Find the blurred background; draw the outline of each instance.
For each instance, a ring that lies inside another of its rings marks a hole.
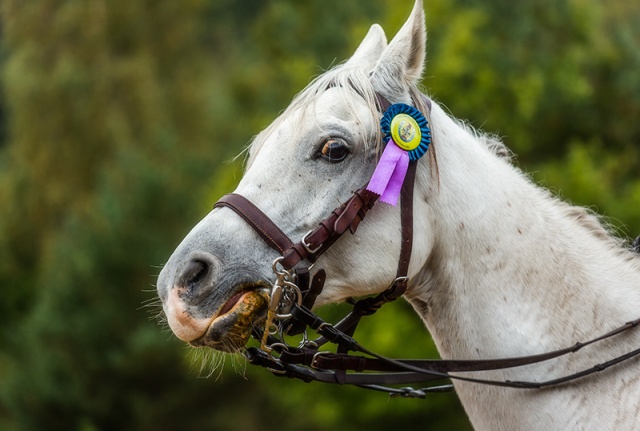
[[[213,359],[180,343],[157,320],[154,284],[161,267],[180,240],[222,194],[232,190],[241,173],[241,162],[230,162],[249,140],[270,122],[315,75],[350,56],[372,23],[381,23],[391,38],[410,13],[413,1],[273,0],[108,0],[3,0],[0,4],[0,430],[305,430],[468,429],[469,425],[454,394],[434,395],[425,400],[390,399],[382,393],[281,379],[229,356],[222,370],[212,370]],[[518,156],[517,163],[537,181],[574,203],[588,205],[606,217],[621,237],[640,234],[640,3],[626,0],[426,0],[428,50],[424,89],[458,117],[501,137]],[[397,301],[363,326],[362,343],[394,357],[424,357],[437,355],[423,328],[406,303]]]

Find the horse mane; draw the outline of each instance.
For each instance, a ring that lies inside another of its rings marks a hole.
[[[629,253],[629,244],[627,240],[619,236],[620,230],[605,216],[601,215],[589,208],[573,204],[545,187],[540,188],[546,193],[548,198],[567,219],[572,220],[593,236],[601,241],[614,252],[621,254],[623,258],[637,262],[640,270],[640,253]],[[515,164],[515,155],[502,140],[499,136],[485,132],[474,127],[466,121],[458,119],[449,115],[459,127],[472,136],[479,143],[488,149],[490,153],[515,167],[520,173],[534,183],[536,182]]]
[[[502,141],[498,136],[481,132],[475,131],[477,140],[486,147],[492,153],[497,157],[505,160],[513,164],[514,154]]]
[[[555,202],[558,208],[565,217],[573,221],[582,227],[594,237],[604,243],[610,250],[624,259],[634,262],[640,272],[640,254],[632,251],[629,247],[629,241],[620,236],[620,229],[615,226],[606,216],[601,215],[589,208],[572,204],[547,191],[550,196]]]
[[[586,229],[590,234],[604,242],[608,243],[613,249],[618,250],[625,253],[625,257],[629,257],[635,259],[640,257],[637,253],[627,253],[627,241],[618,236],[619,230],[604,216],[599,214],[593,210],[582,206],[574,205],[556,194],[552,193],[548,189],[542,188],[547,192],[549,199],[555,203],[561,213],[563,213],[568,219],[573,220],[579,225]],[[512,165],[515,165],[515,155],[500,138],[496,135],[485,132],[475,128],[467,122],[452,117],[457,125],[473,136],[475,140],[488,149],[494,156],[507,162]],[[525,172],[518,168],[523,175],[527,176]],[[529,178],[533,183],[533,179]]]

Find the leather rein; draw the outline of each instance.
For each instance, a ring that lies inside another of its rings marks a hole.
[[[639,348],[588,369],[558,378],[539,382],[532,381],[493,380],[450,374],[454,372],[476,372],[505,369],[540,363],[578,351],[584,347],[615,336],[640,325],[640,319],[629,322],[599,337],[566,348],[535,355],[508,358],[471,360],[415,359],[393,359],[377,354],[358,343],[353,336],[361,317],[374,314],[383,304],[396,300],[405,293],[408,283],[408,269],[412,250],[413,232],[413,194],[417,161],[411,161],[402,187],[400,199],[402,238],[400,255],[394,282],[386,290],[375,296],[349,301],[353,306],[351,312],[336,324],[328,323],[311,311],[315,300],[322,291],[326,277],[325,271],[319,268],[312,277],[310,270],[314,262],[346,232],[355,233],[360,223],[380,196],[362,187],[295,244],[268,216],[246,198],[238,194],[226,194],[215,204],[214,208],[226,207],[237,213],[267,244],[282,255],[272,264],[276,279],[271,290],[265,328],[255,328],[253,336],[261,342],[259,347],[246,347],[244,353],[251,364],[265,367],[274,374],[303,380],[352,385],[385,392],[392,396],[423,398],[429,393],[451,391],[454,387],[451,383],[434,385],[432,382],[457,380],[501,387],[536,389],[563,384],[603,370],[640,354]],[[301,334],[305,335],[299,346],[295,347],[286,343],[285,336]],[[384,112],[391,104],[381,96],[376,94],[379,111]],[[426,383],[430,385],[417,389],[410,387],[394,387],[389,385],[405,385],[411,383]],[[327,344],[336,344],[335,352],[319,350]],[[313,340],[307,338],[307,329],[315,331],[319,337]],[[426,108],[431,111],[431,101],[423,95]],[[297,265],[307,261],[309,265]]]

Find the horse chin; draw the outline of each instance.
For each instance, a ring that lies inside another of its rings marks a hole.
[[[219,315],[212,320],[206,332],[199,338],[190,342],[191,345],[196,347],[205,346],[222,352],[233,353],[240,351],[247,343],[254,327],[264,324],[269,300],[268,290],[261,286],[255,286],[250,290],[244,289],[239,293],[235,295],[222,307]]]

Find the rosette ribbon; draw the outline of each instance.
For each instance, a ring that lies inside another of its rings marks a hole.
[[[426,118],[419,110],[406,104],[399,103],[390,106],[384,113],[380,123],[384,135],[384,139],[387,143],[376,168],[366,189],[381,196],[380,201],[396,206],[410,161],[416,161],[426,153],[431,142],[431,134]]]

